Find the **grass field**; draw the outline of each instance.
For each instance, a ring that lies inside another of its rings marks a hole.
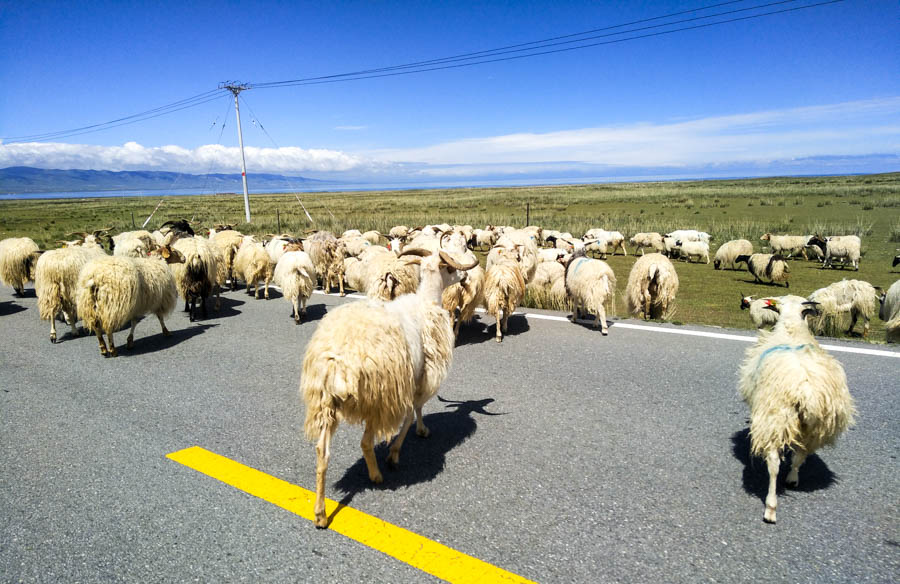
[[[411,226],[443,222],[481,227],[487,224],[524,226],[527,222],[579,235],[592,226],[618,230],[628,237],[637,232],[695,228],[709,232],[713,238],[711,256],[718,245],[733,238],[748,238],[758,251],[765,251],[759,238],[763,233],[859,235],[864,243],[859,272],[846,269],[821,270],[815,262],[791,261],[791,293],[805,295],[840,278],[858,278],[887,288],[900,276],[891,270],[891,260],[900,246],[900,173],[878,175],[609,184],[566,186],[326,193],[250,195],[253,223],[244,223],[243,198],[239,195],[177,196],[0,201],[0,239],[13,236],[30,236],[44,248],[51,248],[69,232],[110,226],[117,232],[140,226],[162,199],[162,204],[146,227],[151,230],[170,218],[188,218],[209,226],[215,223],[235,223],[243,233],[303,232],[312,229],[325,229],[340,233],[348,228],[387,230],[398,223]],[[781,295],[785,288],[756,284],[746,271],[715,271],[711,265],[676,262],[681,283],[674,322],[750,328],[748,316],[738,309],[739,294]],[[619,280],[619,295],[623,292],[634,257],[618,255],[608,259]],[[873,320],[871,339],[876,342],[884,340],[883,323]],[[618,314],[624,314],[624,300],[618,299]]]

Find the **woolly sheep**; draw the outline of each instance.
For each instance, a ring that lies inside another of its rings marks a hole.
[[[300,324],[301,319],[306,312],[306,303],[311,295],[316,282],[315,268],[307,253],[299,249],[298,245],[294,244],[288,247],[275,266],[273,276],[275,283],[281,287],[284,298],[292,304],[293,310],[292,315],[296,324]]]
[[[460,260],[468,263],[475,262],[475,266],[468,270],[464,279],[457,283],[450,285],[443,290],[442,297],[442,306],[450,314],[453,325],[454,335],[458,337],[461,324],[470,322],[474,318],[476,309],[483,305],[483,291],[486,274],[484,268],[479,265],[477,258],[471,251],[466,250],[455,254]]]
[[[564,306],[567,302],[567,298],[565,288],[565,268],[557,261],[545,261],[538,264],[534,279],[525,287],[532,295],[548,298],[551,306]]]
[[[625,293],[626,303],[628,311],[634,315],[647,319],[669,319],[674,312],[674,303],[679,285],[679,281],[675,268],[669,259],[658,253],[653,253],[642,256],[635,262],[629,275]]]
[[[703,241],[708,244],[711,238],[708,233],[692,229],[686,230],[676,230],[666,234],[665,237],[671,237],[676,240],[687,241]]]
[[[399,258],[390,252],[372,255],[366,262],[366,280],[365,287],[367,296],[387,301],[402,295],[414,293],[419,285],[419,276],[418,265],[403,258]]]
[[[773,254],[777,254],[789,259],[791,257],[795,255],[802,255],[803,259],[808,259],[805,249],[811,236],[775,235],[770,233],[766,233],[759,238],[763,241],[768,241]]]
[[[407,226],[400,225],[392,227],[389,231],[389,239],[399,239],[402,241],[408,237],[410,233],[410,230]]]
[[[104,250],[96,245],[84,247],[80,246],[60,248],[43,253],[37,261],[34,280],[40,318],[50,321],[50,339],[53,344],[57,342],[56,320],[60,313],[71,327],[72,336],[77,336],[76,324],[78,320],[76,301],[77,284],[80,271],[92,259],[105,256]]]
[[[663,236],[664,255],[670,258],[677,257],[679,254],[679,250],[676,239],[668,236]]]
[[[227,278],[231,283],[231,289],[235,290],[237,286],[236,279],[234,275],[234,260],[238,250],[242,243],[244,235],[239,232],[230,229],[216,232],[213,228],[210,232],[209,238],[220,254],[224,262],[224,269]]]
[[[189,319],[192,323],[195,319],[195,309],[199,299],[200,310],[203,318],[207,318],[207,299],[216,291],[219,277],[218,254],[214,245],[205,238],[196,236],[192,237],[183,237],[174,242],[171,247],[179,251],[184,261],[171,264],[171,268],[175,279],[176,287],[180,296],[185,302],[185,309],[189,314]]]
[[[745,262],[748,270],[754,277],[756,282],[762,282],[763,278],[767,279],[772,283],[784,282],[785,287],[789,287],[789,282],[787,282],[790,272],[788,264],[782,256],[770,254],[764,254],[756,253],[749,255],[742,254],[735,258],[735,263],[740,263]]]
[[[538,249],[535,242],[528,233],[520,230],[512,230],[505,233],[498,239],[496,244],[488,254],[486,262],[486,270],[490,269],[494,262],[500,249],[513,250],[517,250],[519,259],[519,266],[526,284],[533,279],[538,261]]]
[[[427,436],[429,432],[422,419],[422,406],[436,393],[450,366],[454,341],[449,315],[440,305],[442,289],[459,281],[474,264],[460,264],[444,252],[429,254],[420,260],[422,277],[417,292],[386,302],[371,299],[343,305],[329,312],[318,326],[307,346],[303,362],[300,388],[306,407],[304,430],[308,439],[316,441],[316,495],[314,509],[316,527],[325,528],[328,522],[325,512],[325,479],[330,456],[330,442],[340,420],[365,425],[361,446],[370,479],[376,484],[384,481],[374,454],[374,440],[387,438],[400,428],[390,447],[388,464],[399,464],[399,451],[415,416],[418,436]]]
[[[823,268],[832,266],[833,260],[836,258],[841,260],[842,268],[845,262],[849,262],[855,270],[859,270],[859,262],[861,255],[861,241],[859,237],[854,235],[828,237],[824,239],[816,235],[807,240],[809,244],[818,246],[824,254]]]
[[[171,334],[165,326],[164,316],[172,312],[176,303],[177,295],[174,277],[167,264],[183,261],[181,254],[176,250],[164,246],[151,252],[151,257],[137,258],[118,256],[106,256],[95,259],[86,264],[79,274],[76,296],[76,310],[83,320],[85,327],[97,335],[101,355],[114,357],[118,355],[112,334],[130,322],[131,326],[126,346],[132,349],[135,328],[140,316],[154,312],[160,323],[163,335],[167,336]],[[108,346],[104,341],[103,333],[109,341]]]
[[[663,237],[660,233],[654,232],[640,232],[642,233],[637,233],[629,240],[631,244],[640,249],[642,255],[644,255],[644,248],[649,248],[653,252],[663,252],[665,249],[663,241]]]
[[[900,280],[898,280],[884,293],[880,296],[881,308],[880,306],[879,316],[885,323],[887,342],[891,343],[900,341]]]
[[[499,234],[489,226],[485,230],[477,229],[474,230],[474,242],[473,247],[483,248],[486,247],[492,247],[496,242],[499,237]]]
[[[304,248],[313,262],[317,275],[321,280],[323,288],[326,292],[330,293],[333,283],[338,284],[341,296],[345,295],[343,287],[343,267],[344,249],[332,232],[325,231],[318,231],[309,237],[305,242]]]
[[[609,231],[599,228],[595,228],[587,230],[581,239],[587,246],[587,251],[597,251],[604,255],[608,253],[615,255],[616,249],[621,249],[627,257],[627,250],[624,245],[625,237],[618,231]]]
[[[776,323],[779,315],[776,311],[769,309],[770,303],[773,300],[779,301],[790,299],[800,302],[807,301],[803,297],[791,295],[776,297],[769,297],[755,298],[752,296],[744,296],[742,293],[740,306],[741,310],[749,310],[749,315],[751,320],[757,329],[768,328],[772,328]]]
[[[697,258],[698,262],[704,259],[706,264],[710,264],[709,253],[709,244],[703,241],[683,241],[679,240],[675,243],[680,249],[680,256],[689,261],[690,263],[695,256]]]
[[[842,366],[818,345],[804,319],[808,315],[816,313],[815,303],[792,300],[771,300],[769,307],[779,312],[778,322],[771,332],[761,331],[756,344],[747,350],[740,372],[739,392],[750,408],[750,453],[766,460],[769,476],[769,485],[765,505],[764,521],[775,524],[777,503],[776,483],[781,460],[788,449],[793,450],[792,465],[786,480],[788,485],[798,486],[798,470],[808,456],[823,446],[832,444],[843,431],[853,423],[855,409]]]
[[[145,230],[135,230],[137,231],[122,232],[117,235],[112,237],[113,249],[113,255],[119,257],[146,257],[151,250],[158,246],[157,245],[151,233]]]
[[[610,312],[614,312],[614,307],[616,280],[614,272],[604,261],[582,257],[568,256],[559,261],[565,266],[565,274],[564,279],[567,296],[573,305],[573,314],[571,319],[574,324],[579,318],[581,312],[589,312],[596,315],[592,328],[596,329],[600,324],[602,335],[607,336],[608,328],[606,317],[606,309],[608,304]]]
[[[486,311],[496,319],[495,342],[502,342],[503,333],[507,331],[508,318],[525,297],[526,283],[521,268],[521,256],[518,249],[496,248],[492,250],[493,260],[484,277],[483,300]]]
[[[36,264],[41,253],[37,245],[31,238],[23,237],[19,238],[8,238],[0,241],[0,281],[13,288],[19,296],[24,296],[24,287],[27,282],[34,281]]]
[[[737,240],[732,240],[722,244],[716,252],[713,262],[715,270],[724,269],[727,265],[736,270],[736,258],[741,255],[749,255],[753,254],[753,247],[751,242],[745,239],[739,239]]]
[[[274,264],[262,244],[249,236],[243,243],[236,254],[233,267],[235,274],[245,282],[247,294],[250,294],[251,285],[254,289],[254,298],[259,299],[259,282],[264,281],[264,299],[269,300],[269,285],[272,279]]]
[[[879,293],[874,286],[867,282],[853,279],[849,280],[845,279],[815,291],[808,296],[809,300],[819,304],[819,315],[809,319],[810,326],[814,333],[831,335],[844,330],[849,316],[849,326],[846,330],[846,334],[852,333],[857,321],[861,316],[864,322],[862,337],[867,337],[870,329],[869,321],[877,314],[877,301]]]

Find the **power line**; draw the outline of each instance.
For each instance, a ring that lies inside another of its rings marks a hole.
[[[480,57],[460,58],[455,60],[468,62],[445,65],[437,63],[454,61],[453,57],[423,62],[437,64],[436,66],[422,66],[417,68],[413,65],[402,65],[373,70],[371,75],[367,72],[359,72],[276,82],[251,84],[252,88],[267,88],[323,84],[395,76],[466,67],[483,64],[523,59],[543,55],[565,52],[665,35],[715,26],[812,8],[842,2],[846,0],[829,0],[808,5],[788,8],[719,21],[615,39],[541,51],[537,49],[628,33],[675,24],[657,25],[624,31],[610,35],[601,35],[563,43],[551,43],[517,51],[506,51],[506,53],[528,50],[535,51],[526,54],[492,58],[482,58],[505,53],[497,52]],[[794,2],[799,0],[785,0],[750,8],[680,21],[687,22],[738,12]],[[381,73],[373,73],[376,71],[389,71]],[[483,51],[480,53],[491,53],[491,51]],[[406,68],[410,70],[397,71]]]

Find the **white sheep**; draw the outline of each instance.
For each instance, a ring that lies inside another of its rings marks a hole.
[[[789,287],[788,279],[790,274],[789,266],[784,257],[778,255],[754,253],[750,255],[742,254],[735,258],[735,263],[746,263],[748,271],[754,276],[756,282],[761,282],[764,278],[769,280],[773,284],[784,281],[785,287]]]
[[[616,281],[615,272],[603,261],[584,257],[568,256],[559,261],[565,266],[565,274],[564,279],[567,296],[573,305],[572,322],[577,322],[582,312],[595,314],[594,329],[600,325],[602,335],[608,335],[608,327],[606,317],[606,309],[608,304],[610,312],[614,312]]]
[[[519,266],[526,284],[532,280],[538,263],[538,248],[536,243],[527,232],[520,230],[508,230],[498,239],[496,244],[488,254],[486,261],[486,270],[490,270],[500,249],[517,251],[519,259]],[[583,245],[579,240],[574,240]]]
[[[400,428],[390,447],[389,464],[398,465],[401,446],[415,416],[418,436],[427,436],[429,432],[422,419],[422,406],[436,393],[450,367],[454,340],[449,314],[441,306],[441,293],[446,286],[458,282],[474,264],[460,264],[445,252],[434,254],[429,254],[420,260],[422,277],[417,292],[386,302],[371,299],[343,305],[329,312],[318,326],[307,346],[303,362],[300,388],[306,407],[304,430],[307,437],[317,442],[315,525],[320,528],[327,527],[324,495],[331,440],[340,420],[365,425],[361,446],[370,478],[375,484],[384,481],[374,454],[374,441],[388,438]]]
[[[770,233],[766,233],[759,238],[763,241],[768,241],[771,248],[771,253],[781,255],[788,259],[795,255],[802,255],[803,259],[808,259],[806,249],[810,236],[778,235],[774,235]]]
[[[80,271],[92,259],[105,256],[104,251],[97,245],[66,247],[45,252],[38,259],[35,271],[35,289],[37,296],[40,319],[50,321],[50,339],[53,344],[57,342],[56,320],[60,313],[71,327],[72,336],[77,336],[76,324],[78,320],[76,301],[77,284]]]
[[[843,331],[849,317],[849,325],[846,329],[846,334],[852,333],[857,321],[861,316],[864,322],[862,337],[867,337],[870,329],[869,321],[876,315],[879,292],[874,286],[867,282],[853,279],[849,280],[845,279],[831,284],[815,291],[808,296],[809,300],[820,304],[820,314],[809,320],[810,325],[815,334],[823,334],[832,335]]]
[[[150,257],[136,258],[117,256],[105,256],[92,260],[83,267],[78,278],[76,297],[76,309],[86,328],[97,335],[101,355],[114,357],[118,355],[112,335],[130,321],[131,327],[127,341],[127,348],[132,348],[136,324],[142,315],[153,313],[157,316],[165,336],[171,335],[165,325],[164,316],[173,311],[177,298],[174,276],[166,264],[184,260],[177,250],[164,246],[153,251]],[[104,341],[103,333],[109,341],[108,346]]]
[[[729,241],[721,245],[716,252],[713,261],[715,270],[724,269],[727,265],[736,270],[736,258],[741,255],[749,255],[753,254],[753,247],[751,241],[744,239],[738,239]]]
[[[251,236],[246,236],[235,257],[233,269],[236,275],[246,283],[246,292],[250,295],[251,285],[254,289],[254,297],[259,300],[259,282],[264,281],[264,299],[269,300],[269,285],[272,279],[274,264],[265,249],[262,243],[257,241]]]
[[[764,517],[765,522],[775,523],[777,503],[776,483],[781,460],[786,450],[793,450],[792,466],[786,480],[789,485],[795,486],[799,483],[798,470],[808,456],[823,446],[832,444],[843,431],[853,423],[855,409],[842,366],[818,345],[804,319],[817,311],[815,303],[789,300],[770,300],[769,308],[779,312],[778,322],[771,332],[761,331],[756,344],[747,350],[740,372],[739,392],[750,408],[750,453],[766,460],[769,478]]]
[[[508,318],[521,303],[525,296],[526,284],[521,268],[521,257],[518,249],[496,248],[492,250],[493,260],[484,277],[483,300],[486,311],[496,319],[495,342],[502,342],[503,335],[507,330]]]
[[[834,236],[823,238],[815,234],[808,240],[808,244],[818,246],[824,254],[823,268],[832,266],[833,259],[840,259],[842,268],[847,261],[854,269],[858,271],[861,254],[861,241],[859,237],[855,235],[839,236]]]
[[[547,307],[564,307],[569,309],[565,287],[565,269],[559,261],[544,261],[538,264],[534,279],[526,285],[526,290],[535,297],[545,299],[550,302],[545,303]]]
[[[231,284],[231,289],[235,290],[237,286],[236,278],[234,274],[234,259],[243,241],[243,234],[232,229],[220,230],[211,229],[209,238],[219,252],[224,263],[223,268],[227,278]]]
[[[644,248],[649,248],[653,252],[662,253],[665,249],[663,241],[663,236],[657,232],[640,232],[642,233],[637,233],[629,240],[631,244],[640,249],[642,256],[644,253]]]
[[[486,273],[483,267],[478,264],[478,260],[474,253],[470,251],[463,246],[462,250],[451,250],[459,260],[468,263],[475,262],[475,266],[467,270],[466,277],[461,281],[445,288],[442,294],[442,305],[449,313],[453,322],[454,335],[458,337],[461,325],[469,322],[474,318],[476,310],[483,304],[483,291]]]
[[[680,254],[680,250],[677,244],[677,240],[675,238],[668,236],[663,236],[664,255],[670,258],[678,257]]]
[[[219,263],[220,254],[215,245],[205,238],[197,236],[191,237],[181,237],[171,244],[172,248],[178,250],[183,257],[183,261],[170,264],[175,279],[176,287],[180,296],[185,302],[185,309],[189,314],[189,319],[192,323],[195,319],[195,309],[199,301],[202,318],[207,318],[207,300],[218,288],[220,272]],[[217,300],[217,309],[221,301]],[[172,239],[168,235],[166,240]]]
[[[0,241],[0,281],[13,288],[19,296],[24,296],[24,287],[27,282],[34,280],[37,261],[41,253],[38,246],[31,238],[23,237],[19,238],[8,238]]]
[[[321,279],[323,290],[330,293],[333,284],[338,285],[341,297],[345,295],[343,287],[343,263],[346,247],[329,231],[318,231],[304,241],[304,247],[314,264],[317,276]]]
[[[680,257],[688,260],[689,263],[692,262],[694,257],[696,257],[698,262],[704,259],[706,264],[710,264],[709,251],[709,244],[704,241],[686,241],[678,240],[676,243],[680,250]]]
[[[316,284],[316,277],[315,268],[307,253],[301,250],[299,244],[290,244],[282,255],[275,267],[273,275],[275,283],[281,287],[284,298],[292,304],[293,310],[292,315],[296,324],[300,324],[301,319],[306,312],[306,304]]]
[[[674,304],[679,285],[678,275],[671,261],[660,253],[652,253],[643,256],[635,262],[630,272],[625,292],[626,303],[628,311],[634,315],[647,319],[669,319],[674,313]]]
[[[757,329],[768,328],[772,328],[776,323],[779,315],[776,311],[769,309],[770,303],[773,300],[779,301],[791,299],[800,302],[806,301],[804,297],[790,295],[775,297],[768,297],[756,298],[752,295],[746,296],[741,294],[740,310],[749,310],[749,314],[751,321]]]
[[[880,297],[881,307],[880,305],[879,317],[885,322],[886,336],[887,342],[891,343],[900,341],[900,280],[898,280],[884,293]]]
[[[492,226],[488,226],[484,229],[475,229],[473,234],[474,240],[473,247],[483,248],[486,247],[490,248],[494,245],[499,237],[498,232],[494,230]]]
[[[601,228],[596,228],[587,230],[581,239],[587,245],[587,251],[597,251],[605,256],[608,252],[614,256],[617,249],[622,249],[623,254],[627,256],[627,250],[624,245],[625,237],[618,231],[607,231]]]
[[[150,251],[156,247],[157,245],[151,233],[145,230],[138,230],[119,233],[112,237],[113,255],[119,257],[146,257]]]
[[[687,241],[703,241],[708,244],[711,238],[708,233],[692,229],[685,230],[676,230],[666,234],[665,237],[671,237],[676,240]]]

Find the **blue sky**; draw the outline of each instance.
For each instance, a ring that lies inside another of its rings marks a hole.
[[[410,75],[328,84],[250,90],[241,95],[248,172],[277,172],[324,178],[426,178],[502,175],[595,175],[666,170],[689,174],[766,174],[785,167],[800,173],[830,172],[828,160],[842,159],[841,171],[900,170],[900,5],[894,0],[848,0],[839,3],[696,30],[525,59]],[[224,80],[262,83],[389,66],[539,40],[718,4],[715,0],[677,2],[188,2],[0,2],[0,77],[6,81],[0,99],[0,166],[24,165],[50,168],[145,169],[196,172],[238,170],[233,102],[229,92],[206,104],[136,124],[40,143],[10,143],[10,138],[85,126],[141,112],[211,90]],[[682,15],[678,19],[754,7],[768,2],[758,0]],[[799,0],[710,20],[815,4],[818,0]]]

